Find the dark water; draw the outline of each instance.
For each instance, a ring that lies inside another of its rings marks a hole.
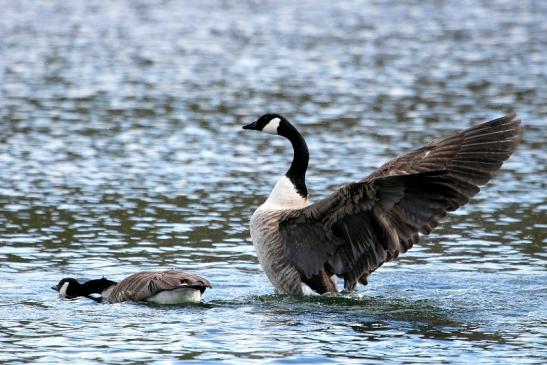
[[[385,1],[311,2],[197,1],[4,1],[0,5],[0,363],[170,363],[185,360],[240,363],[377,363],[383,359],[398,363],[545,363],[547,359],[546,189],[547,89],[547,3],[540,1],[417,1],[400,3]],[[351,297],[311,297],[299,300],[275,295],[257,262],[247,228],[251,212],[264,200],[278,176],[285,171],[292,152],[285,141],[239,130],[241,126],[267,111],[282,112],[297,124],[308,140],[312,157],[308,179],[313,196],[324,196],[338,184],[360,179],[386,159],[438,136],[502,114],[515,109],[525,123],[523,142],[492,183],[467,206],[449,217],[429,238],[371,276],[369,285]],[[166,307],[125,303],[112,306],[83,300],[62,301],[48,288],[64,276],[121,278],[135,271],[177,267],[204,275],[214,283],[201,306]]]

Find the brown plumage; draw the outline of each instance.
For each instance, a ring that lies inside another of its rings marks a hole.
[[[114,286],[111,292],[108,294],[106,299],[112,303],[127,301],[144,301],[163,291],[170,291],[182,288],[194,288],[200,290],[202,294],[206,289],[212,287],[209,281],[197,275],[193,275],[179,270],[169,270],[161,272],[141,272],[133,274],[125,278]]]
[[[424,235],[428,234],[448,212],[456,209],[467,203],[479,190],[479,186],[488,182],[506,159],[512,154],[519,140],[521,129],[520,122],[514,113],[438,139],[422,147],[397,157],[383,165],[363,180],[342,186],[326,198],[305,207],[282,207],[266,203],[255,212],[251,221],[251,234],[262,264],[271,280],[279,291],[294,294],[302,294],[300,286],[293,278],[285,280],[277,275],[271,260],[272,253],[280,257],[278,262],[288,262],[283,268],[284,273],[298,273],[301,281],[319,293],[337,290],[330,276],[334,274],[344,279],[346,290],[353,290],[358,281],[366,285],[368,275],[384,263],[405,252]],[[292,140],[286,134],[295,133],[285,123],[292,127],[288,121],[279,115],[273,116],[280,119],[278,133]],[[260,129],[250,125],[246,129]]]

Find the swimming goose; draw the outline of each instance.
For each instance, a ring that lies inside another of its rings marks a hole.
[[[467,203],[480,190],[479,186],[488,182],[506,159],[511,155],[518,142],[521,129],[520,122],[514,113],[435,140],[415,150],[392,159],[360,181],[341,186],[326,198],[310,205],[305,179],[309,155],[305,140],[295,127],[284,117],[278,114],[266,114],[242,128],[283,136],[291,142],[294,151],[293,160],[286,174],[279,179],[265,202],[252,215],[250,225],[251,237],[260,263],[270,281],[279,293],[301,295],[310,289],[317,293],[338,292],[332,275],[343,278],[345,291],[352,291],[358,282],[366,286],[368,276],[385,262],[392,260],[412,247],[423,235],[427,235],[449,211],[453,211]]]
[[[62,297],[71,298],[82,296],[90,298],[90,294],[99,294],[110,302],[115,303],[126,301],[145,301],[160,304],[199,303],[204,290],[212,287],[209,281],[199,276],[176,270],[170,270],[161,272],[141,272],[130,275],[118,283],[104,278],[88,281],[82,284],[72,278],[63,278],[53,289],[59,292]]]

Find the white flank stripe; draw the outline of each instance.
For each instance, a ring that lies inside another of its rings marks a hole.
[[[159,304],[170,304],[193,303],[199,303],[201,299],[201,293],[199,289],[191,288],[182,288],[173,290],[162,291],[147,299],[146,300],[147,302],[151,302]]]

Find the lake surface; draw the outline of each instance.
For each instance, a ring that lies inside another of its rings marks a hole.
[[[547,98],[547,2],[537,1],[392,1],[302,2],[208,1],[1,1],[0,25],[0,363],[91,363],[164,364],[182,361],[244,363],[487,363],[538,364],[547,362],[546,182]],[[468,205],[450,216],[427,238],[398,260],[382,266],[354,296],[294,298],[276,295],[258,264],[249,236],[248,219],[288,166],[292,151],[285,140],[239,129],[267,111],[281,112],[297,125],[308,141],[311,154],[308,182],[313,198],[324,197],[338,185],[360,179],[389,158],[442,135],[514,110],[526,124],[522,143],[493,181]],[[136,271],[175,268],[202,274],[214,283],[199,306],[161,306],[125,303],[112,305],[83,300],[62,300],[49,288],[65,276],[87,279],[103,276],[116,280]]]

